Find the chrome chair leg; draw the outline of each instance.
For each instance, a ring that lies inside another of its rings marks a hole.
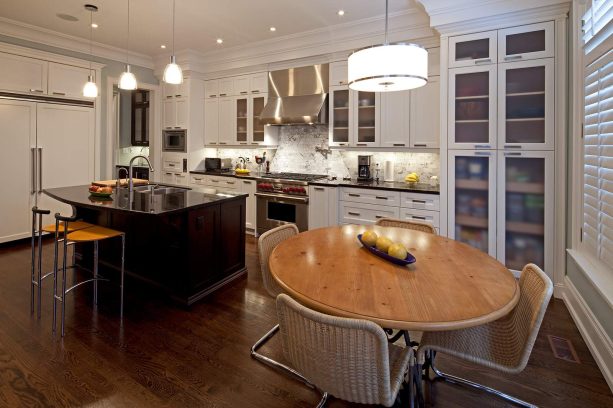
[[[65,316],[66,294],[66,279],[67,247],[67,243],[68,241],[65,236],[63,243],[63,252],[62,275],[62,292],[61,301],[62,305],[61,316],[61,336],[64,337],[65,333]],[[67,222],[64,222],[64,231],[67,231]]]
[[[59,233],[58,229],[59,225],[59,220],[56,220],[56,224],[54,240],[54,255],[53,278],[53,306],[52,329],[52,333],[54,334],[56,333],[57,315],[57,286],[58,264],[58,243]]]
[[[41,299],[42,277],[42,215],[39,215],[38,220],[38,256],[37,267],[38,271],[37,278],[37,303],[38,301],[37,310],[37,318],[40,319],[41,317]]]
[[[98,241],[94,241],[94,263],[93,267],[94,271],[93,270],[94,280],[94,295],[93,299],[94,307],[97,306],[98,302],[98,263],[99,255],[98,251],[99,251]]]
[[[324,392],[321,399],[316,407],[317,408],[323,408],[325,405],[329,396],[330,395],[326,392]]]
[[[35,255],[36,251],[35,243],[36,237],[36,213],[32,212],[32,224],[31,247],[31,280],[30,284],[31,288],[31,314],[35,313],[34,312],[34,305],[35,299],[34,295],[35,289],[35,265],[36,259]]]
[[[430,367],[436,376],[434,380],[441,379],[447,382],[460,385],[465,385],[494,395],[498,397],[523,407],[530,408],[539,408],[535,405],[514,397],[497,390],[475,382],[440,371],[434,364],[434,355],[433,355],[430,363]]]
[[[121,289],[120,296],[120,320],[123,320],[124,304],[124,288],[125,260],[125,234],[122,234],[121,237],[122,241],[121,264],[121,280],[120,287],[121,285],[120,291]]]

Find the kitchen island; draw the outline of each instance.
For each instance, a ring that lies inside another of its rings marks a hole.
[[[160,185],[136,187],[131,196],[125,188],[114,191],[110,198],[99,198],[90,196],[87,185],[48,189],[43,191],[49,196],[73,207],[79,220],[126,232],[126,275],[156,287],[183,305],[190,305],[219,288],[246,273],[245,260],[245,194],[220,192],[209,188],[192,189]],[[120,268],[120,242],[100,242],[100,274],[113,280],[118,276]],[[76,249],[79,266],[89,269],[93,266],[93,253],[91,244],[79,244]],[[129,282],[125,291],[130,292]]]

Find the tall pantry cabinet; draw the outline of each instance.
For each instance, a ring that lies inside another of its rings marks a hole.
[[[526,263],[535,263],[553,277],[554,204],[555,96],[555,25],[553,21],[449,37],[448,46],[447,168],[448,236],[495,256],[511,270],[520,271]]]

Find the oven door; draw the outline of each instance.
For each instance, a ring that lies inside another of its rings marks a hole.
[[[300,232],[308,230],[308,197],[298,197],[278,196],[273,194],[259,193],[255,193],[257,200],[257,226],[258,234],[261,234],[269,230],[282,225],[291,223],[296,224]]]
[[[170,152],[186,152],[186,130],[173,130],[169,131],[163,131],[163,151]]]

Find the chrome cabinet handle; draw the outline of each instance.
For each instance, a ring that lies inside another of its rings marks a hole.
[[[208,96],[211,98],[215,98],[218,96],[216,94],[212,94]]]
[[[357,143],[356,146],[361,146],[359,147],[363,146],[367,146],[367,144],[365,143]]]
[[[228,94],[224,93],[221,93],[218,95],[222,96],[226,96]]]
[[[406,145],[403,143],[393,143],[393,146],[396,147],[403,147]]]
[[[38,174],[39,178],[38,182],[39,186],[39,193],[42,192],[43,187],[43,174],[42,163],[43,149],[42,147],[38,147]]]
[[[475,64],[479,64],[484,63],[491,62],[491,58],[482,58],[478,59],[475,59],[474,62]]]
[[[520,156],[523,154],[520,152],[504,152],[504,156]]]
[[[31,166],[32,173],[31,174],[31,194],[37,193],[36,192],[36,170],[37,165],[36,154],[36,147],[31,147],[31,156],[32,161]]]
[[[519,145],[511,145],[505,144],[504,147],[506,150],[507,148],[514,149],[519,149],[523,146]]]
[[[30,92],[42,93],[45,92],[41,89],[30,89]]]
[[[175,173],[176,176],[181,176],[181,173]]]
[[[235,182],[226,181],[226,184],[230,184],[231,185],[235,184]]]
[[[476,157],[477,156],[490,156],[491,154],[491,152],[479,151],[478,151],[474,153]]]
[[[353,197],[360,197],[360,195],[358,194],[348,193],[348,196]]]
[[[427,147],[427,144],[413,144],[414,147]]]
[[[180,94],[176,94],[175,97],[182,97],[182,95]]]
[[[243,180],[243,183],[246,184],[252,184],[252,182],[250,181]]]
[[[474,147],[476,149],[487,149],[491,148],[491,145],[487,144],[479,145],[481,144],[475,144]]]
[[[240,91],[240,94],[243,95],[248,94],[248,92],[246,91]]]
[[[168,95],[166,96],[167,100],[168,98],[172,98],[174,96],[170,95]]]
[[[424,200],[413,199],[412,202],[415,203],[424,204],[427,202]]]
[[[203,180],[201,179],[203,178],[195,178],[194,176],[194,180],[199,181]]]
[[[360,216],[360,213],[352,212],[348,212],[349,215],[358,216]]]
[[[219,142],[219,144],[223,144],[224,145],[228,143],[226,142]]]
[[[66,94],[65,92],[61,92],[53,91],[52,94],[55,95],[65,96]]]
[[[258,93],[261,91],[259,90],[253,90],[250,92],[254,93]]]
[[[209,180],[214,183],[219,183],[219,180]]]
[[[381,219],[386,217],[385,216],[377,215],[375,215],[376,220],[377,219]]]
[[[522,55],[518,54],[516,55],[509,55],[504,57],[505,61],[509,61],[522,59],[523,57]]]
[[[376,199],[384,200],[388,200],[388,197],[382,196],[375,196]]]
[[[239,142],[240,145],[245,145],[248,143],[246,142]]]
[[[326,189],[323,187],[314,187],[315,190],[319,191],[323,191]]]
[[[426,220],[426,217],[425,216],[421,216],[411,215],[411,218],[415,219]]]

